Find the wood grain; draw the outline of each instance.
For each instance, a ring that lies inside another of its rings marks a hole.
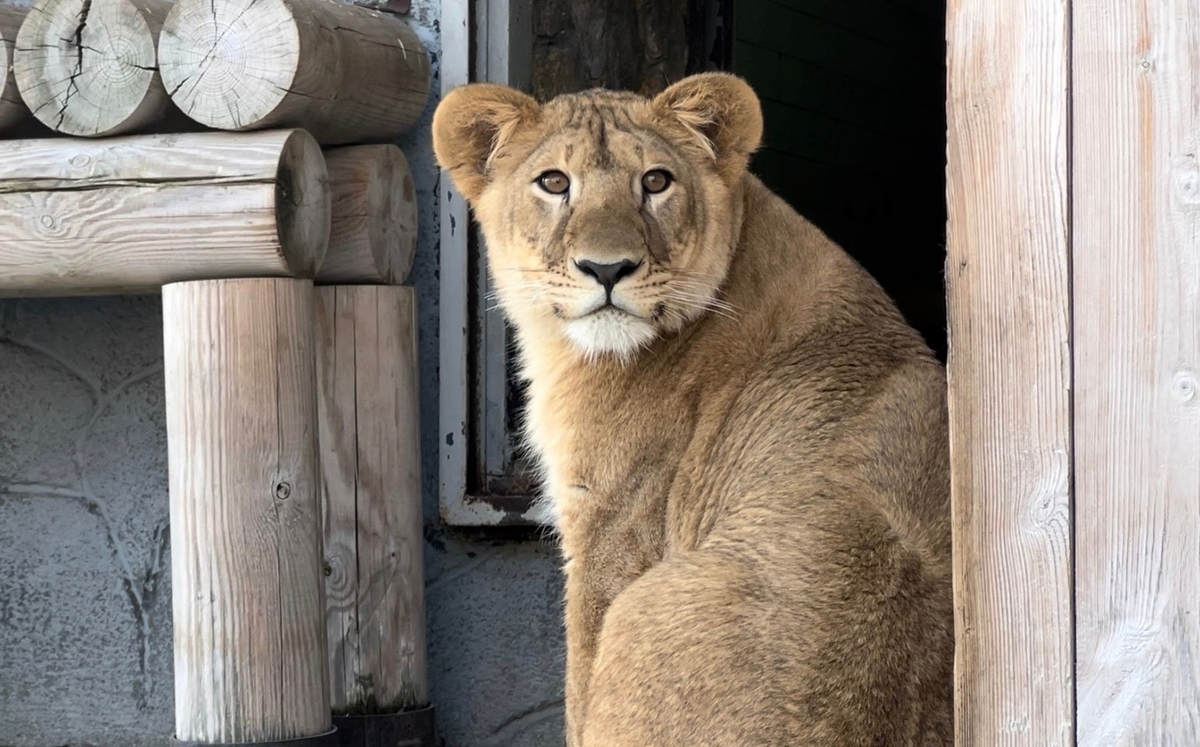
[[[1197,394],[1200,358],[1200,2],[1193,0],[1133,0],[1123,3],[1073,0],[1073,168],[1075,329],[1076,517],[1076,595],[1079,743],[1083,745],[1200,745],[1200,398]]]
[[[82,137],[109,136],[156,129],[180,129],[180,120],[186,121],[170,101],[158,71],[156,49],[162,24],[171,6],[170,0],[38,0],[18,35],[13,67],[21,96],[38,120],[56,132]]]
[[[399,148],[390,144],[374,144],[327,149],[325,156],[329,177],[332,206],[329,248],[316,278],[321,284],[369,283],[399,284],[405,281],[412,267],[417,237],[417,199],[412,175],[406,158]]]
[[[244,130],[274,127],[303,127],[325,145],[394,139],[412,128],[425,108],[431,84],[429,54],[407,22],[398,16],[330,0],[177,0],[166,21],[158,49],[162,79],[177,106],[191,118],[207,126],[225,130]]]
[[[1068,229],[1068,21],[1066,0],[951,0],[948,10],[948,252],[949,356],[956,624],[956,744],[968,745],[1012,744],[1064,747],[1074,744],[1071,515],[1070,291]]]
[[[173,283],[163,288],[164,355],[170,492],[176,727],[176,738],[205,743],[275,741],[326,733],[331,729],[321,553],[322,547],[314,358],[312,281],[285,279],[242,279]]]
[[[242,134],[216,133],[128,136],[95,140],[67,138],[0,141],[0,295],[69,295],[157,291],[165,282],[251,276],[313,276],[324,257],[329,236],[330,204],[325,163],[317,143],[301,129]]]
[[[28,10],[0,3],[0,130],[4,130],[29,118],[30,113],[20,95],[13,69],[13,58],[18,30]]]
[[[332,704],[336,713],[392,712],[428,703],[424,596],[415,291],[407,286],[325,286],[316,291],[318,405],[326,560],[326,587]]]

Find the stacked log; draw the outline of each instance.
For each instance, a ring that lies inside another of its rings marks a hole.
[[[27,10],[0,4],[0,131],[10,128],[28,117],[30,112],[21,98],[13,70],[13,60],[18,32]]]
[[[411,269],[416,248],[417,228],[417,203],[412,175],[402,151],[394,145],[379,144],[334,148],[325,152],[332,194],[331,249],[317,277],[320,283],[368,283],[399,284],[404,282]]]
[[[163,284],[187,280],[244,277],[314,277],[326,254],[330,221],[330,200],[326,164],[317,143],[304,130],[279,130],[245,134],[207,133],[130,136],[95,140],[54,138],[0,142],[0,294],[12,296],[135,293],[159,290]]]
[[[418,122],[430,91],[430,55],[402,17],[332,0],[136,0],[39,0],[30,13],[0,6],[0,128],[48,127],[47,136],[0,141],[0,297],[162,292],[171,513],[177,746],[300,740],[309,745],[364,743],[367,734],[431,734],[425,649],[415,293],[403,284],[413,265],[417,232],[416,191],[408,161],[392,142]]]
[[[178,129],[181,117],[172,105],[158,73],[157,46],[160,29],[170,7],[168,0],[38,0],[19,30],[13,68],[21,96],[41,123],[62,134],[87,137],[119,135],[151,129]]]
[[[159,64],[164,83],[178,107],[197,122],[212,128],[235,131],[280,126],[299,126],[308,130],[324,145],[395,139],[415,124],[426,104],[430,87],[430,66],[427,52],[409,25],[399,17],[333,0],[178,0],[166,18],[159,47]]]

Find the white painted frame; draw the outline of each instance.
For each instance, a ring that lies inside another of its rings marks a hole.
[[[440,240],[439,513],[445,523],[458,526],[491,526],[516,523],[541,524],[544,518],[532,506],[513,511],[467,492],[468,470],[480,465],[489,474],[503,469],[510,459],[506,411],[508,341],[505,326],[498,311],[488,311],[486,302],[471,309],[469,279],[475,274],[484,299],[490,284],[484,263],[471,261],[471,237],[482,247],[482,239],[472,225],[467,204],[443,172],[440,182]],[[531,0],[443,0],[441,11],[442,56],[441,94],[472,81],[490,81],[528,90],[531,83],[532,33]],[[472,422],[480,435],[477,447],[483,465],[470,464]],[[478,370],[470,370],[468,352],[472,344],[478,345]],[[482,330],[479,341],[471,340],[472,321]]]

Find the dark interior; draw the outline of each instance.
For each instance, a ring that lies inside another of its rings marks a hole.
[[[726,14],[732,21],[728,69],[748,79],[763,101],[765,132],[763,148],[752,161],[752,169],[761,179],[862,263],[890,293],[910,321],[944,361],[946,340],[943,270],[945,239],[945,0],[730,0]]]

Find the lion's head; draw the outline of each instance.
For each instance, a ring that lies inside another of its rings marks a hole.
[[[758,147],[762,132],[761,106],[751,88],[737,77],[710,72],[684,79],[652,99],[629,93],[598,90],[561,96],[543,104],[509,87],[477,83],[452,90],[439,105],[432,123],[437,160],[473,208],[487,242],[489,267],[503,310],[527,338],[561,335],[582,355],[628,358],[658,337],[675,332],[720,305],[717,292],[727,272],[741,226],[740,186],[750,154]]]

